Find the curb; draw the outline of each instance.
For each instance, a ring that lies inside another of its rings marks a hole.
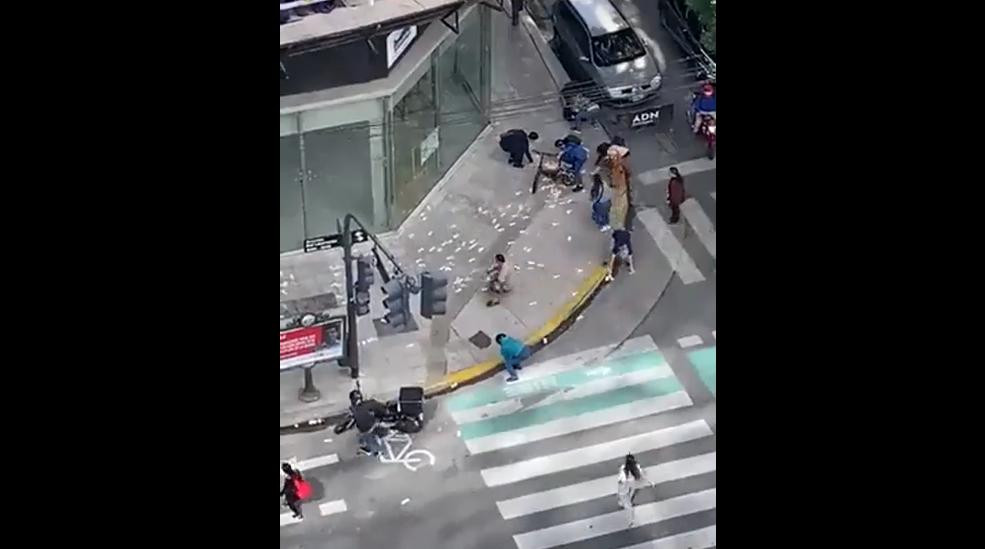
[[[602,286],[607,271],[607,267],[601,266],[584,279],[576,291],[576,295],[567,302],[543,325],[525,338],[524,342],[531,348],[531,354],[534,354],[555,339],[573,323],[571,319],[583,310],[591,301]],[[445,378],[425,388],[425,398],[431,398],[449,393],[459,388],[487,379],[504,368],[502,360],[495,359],[485,361],[445,376]]]
[[[525,338],[524,342],[530,347],[532,356],[563,333],[577,320],[577,316],[587,307],[605,284],[604,280],[608,267],[599,266],[581,282],[574,296],[570,299],[544,324]],[[450,393],[460,388],[471,385],[491,377],[498,372],[504,370],[503,362],[497,359],[482,362],[447,375],[442,380],[425,387],[424,398],[429,399]],[[324,417],[280,427],[280,435],[319,431],[337,423],[347,414],[346,409]]]

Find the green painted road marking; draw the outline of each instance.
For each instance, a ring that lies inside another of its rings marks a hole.
[[[583,367],[549,376],[523,381],[523,374],[526,370],[520,371],[520,381],[504,386],[492,386],[480,388],[450,398],[446,404],[448,410],[454,412],[520,397],[530,396],[547,392],[555,392],[564,388],[573,387],[604,377],[614,376],[664,366],[666,362],[662,354],[653,350],[602,362],[587,368]],[[536,369],[537,365],[532,363],[531,368]]]
[[[590,413],[639,400],[662,396],[683,390],[682,386],[675,377],[667,377],[603,393],[555,403],[541,407],[466,424],[460,426],[462,438],[467,440],[540,424],[562,418]]]
[[[708,389],[717,397],[716,390],[716,345],[708,348],[698,350],[687,353],[687,357],[694,367],[699,377]]]

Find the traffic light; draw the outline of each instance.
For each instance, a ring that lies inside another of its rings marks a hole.
[[[421,273],[421,316],[431,319],[433,315],[446,315],[447,287],[448,281],[446,277],[439,275],[433,275],[428,272]]]
[[[386,323],[394,328],[401,328],[407,325],[410,313],[409,308],[409,296],[400,280],[392,279],[383,286],[383,290],[386,295],[384,299],[384,305],[388,311],[383,318]]]
[[[356,260],[357,272],[355,287],[355,311],[358,316],[367,315],[370,311],[370,298],[369,291],[374,281],[373,267],[369,258],[361,257]]]

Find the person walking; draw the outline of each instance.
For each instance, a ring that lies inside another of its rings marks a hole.
[[[530,142],[538,140],[539,136],[536,132],[528,133],[521,129],[512,129],[500,135],[500,146],[502,150],[509,153],[509,164],[518,168],[524,167],[522,162],[524,155],[530,162],[534,162],[530,153]]]
[[[293,513],[293,518],[303,519],[301,504],[303,494],[301,492],[306,484],[299,470],[295,469],[288,463],[282,463],[282,470],[286,476],[280,495],[284,497],[287,505]]]
[[[503,254],[496,254],[493,265],[487,271],[487,275],[489,284],[487,290],[495,296],[487,302],[487,306],[493,306],[500,303],[499,296],[506,294],[512,289],[509,283],[509,276],[512,269]]]
[[[671,217],[669,222],[672,224],[678,223],[680,216],[680,207],[685,199],[685,194],[684,181],[677,167],[670,167],[671,178],[668,182],[667,197],[667,202],[671,210]]]
[[[629,178],[629,172],[624,160],[627,149],[617,145],[611,145],[607,151],[607,160],[611,171],[612,205],[610,213],[610,225],[615,230],[624,229],[629,206],[628,186]]]
[[[606,276],[606,281],[613,281],[616,270],[617,262],[625,263],[628,267],[630,274],[634,274],[635,270],[633,265],[632,254],[631,237],[630,232],[624,229],[614,230],[612,235],[613,243],[612,254],[609,261],[608,272]]]
[[[495,342],[500,345],[500,352],[503,359],[504,365],[509,374],[507,382],[517,381],[518,377],[516,371],[522,369],[521,362],[529,357],[531,353],[528,347],[521,341],[508,336],[503,333],[495,335]]]
[[[595,162],[595,167],[592,173],[593,184],[590,193],[592,203],[590,216],[603,233],[610,229],[611,194],[612,179],[611,164],[608,157],[608,151],[611,146],[609,142],[602,142],[596,149],[597,156]]]
[[[629,164],[630,151],[624,138],[618,135],[612,137],[612,145],[621,147],[622,164],[626,171],[626,193],[627,205],[624,225],[627,231],[632,231],[636,213],[634,194],[634,188],[632,184],[631,173],[632,171]]]
[[[638,489],[645,483],[653,487],[656,485],[646,477],[645,473],[640,467],[635,457],[631,454],[627,454],[624,463],[620,467],[618,476],[617,493],[618,502],[621,507],[627,511],[630,527],[635,526],[635,513],[633,500]]]

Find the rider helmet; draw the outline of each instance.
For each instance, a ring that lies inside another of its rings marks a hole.
[[[714,93],[714,87],[709,83],[707,83],[703,85],[702,89],[702,93],[706,96],[711,97]]]
[[[349,394],[349,398],[350,402],[353,406],[357,405],[363,400],[363,396],[359,390],[352,390]]]

